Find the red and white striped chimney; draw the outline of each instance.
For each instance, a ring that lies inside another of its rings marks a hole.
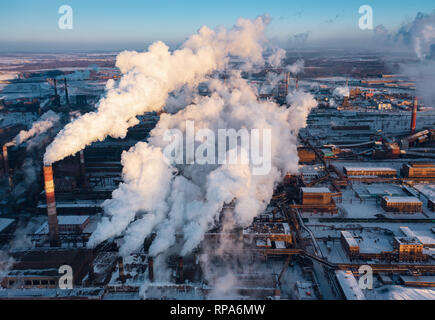
[[[418,99],[416,96],[414,99],[413,111],[412,109],[411,127],[410,130],[412,135],[415,131],[416,127],[416,120],[418,104]]]
[[[6,143],[2,148],[3,163],[4,173],[6,175],[8,175],[9,170],[8,155],[8,151]]]
[[[57,217],[55,197],[54,187],[53,172],[51,164],[50,166],[44,166],[43,170],[44,172],[44,177],[45,189],[47,205],[47,212],[48,216],[49,232],[50,244],[52,247],[56,247],[60,246],[59,233],[58,221]]]

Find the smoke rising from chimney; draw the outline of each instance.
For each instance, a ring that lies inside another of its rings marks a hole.
[[[262,48],[260,43],[264,38],[264,30],[269,20],[266,15],[253,20],[249,20],[240,18],[232,29],[228,30],[224,29],[212,30],[203,26],[197,33],[186,40],[181,49],[170,52],[168,46],[159,41],[152,44],[146,52],[125,51],[118,55],[116,65],[123,75],[119,82],[109,81],[106,87],[107,91],[105,97],[100,100],[97,111],[88,113],[66,126],[47,149],[44,159],[44,163],[49,165],[79,151],[95,141],[102,141],[108,136],[116,138],[124,138],[129,127],[133,126],[139,123],[137,116],[149,111],[158,111],[162,109],[170,92],[179,89],[184,85],[195,85],[202,81],[206,75],[217,69],[222,70],[229,60],[230,54],[244,58],[248,66],[263,64]]]

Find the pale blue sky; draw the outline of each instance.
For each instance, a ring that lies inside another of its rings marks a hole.
[[[435,7],[434,0],[393,1],[389,0],[272,0],[265,1],[249,0],[222,0],[218,1],[202,0],[157,0],[153,1],[143,0],[104,1],[82,0],[5,0],[0,2],[0,50],[39,49],[43,50],[58,49],[103,49],[140,48],[146,44],[158,39],[172,44],[180,42],[203,25],[214,27],[221,25],[230,26],[240,17],[253,18],[261,14],[267,13],[273,18],[267,34],[272,38],[287,38],[292,35],[309,31],[309,43],[313,44],[327,40],[338,42],[351,39],[363,39],[369,31],[363,31],[358,28],[358,8],[366,3],[373,7],[374,15],[374,25],[382,24],[390,30],[398,28],[404,21],[413,19],[418,12],[432,12]],[[57,9],[64,4],[68,4],[73,8],[74,30],[59,30],[58,25],[59,14]]]

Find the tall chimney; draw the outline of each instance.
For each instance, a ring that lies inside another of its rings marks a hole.
[[[414,103],[412,112],[411,125],[411,133],[412,135],[415,131],[416,127],[416,120],[418,104],[418,99],[416,96],[414,99]]]
[[[67,82],[66,78],[64,78],[65,94],[66,100],[66,104],[69,105],[69,98],[68,93]]]
[[[179,257],[178,260],[178,279],[179,283],[183,283],[184,282],[183,273],[183,257]]]
[[[298,79],[296,76],[295,81],[295,85],[297,91],[299,87],[298,81]]]
[[[60,246],[58,221],[57,216],[55,199],[54,184],[52,166],[50,165],[48,166],[44,166],[43,170],[44,172],[44,177],[45,189],[47,205],[47,212],[48,216],[49,232],[50,244],[52,247],[56,247]]]
[[[57,81],[55,77],[54,79],[54,86],[55,96],[59,95],[58,94],[57,89]]]
[[[125,282],[125,274],[124,269],[123,258],[121,257],[119,257],[118,260],[119,280],[120,278],[121,282]]]
[[[84,152],[82,149],[79,154],[80,154],[80,178],[83,186],[85,186],[87,185],[86,176],[85,163],[84,156]]]
[[[154,274],[153,263],[153,259],[152,257],[148,257],[148,273],[149,279],[151,282],[154,281]]]
[[[7,147],[6,143],[2,148],[3,162],[3,166],[5,175],[8,175],[9,171],[8,153]]]
[[[288,90],[290,78],[290,72],[288,72],[286,73],[285,86],[285,96],[286,98],[288,94]]]

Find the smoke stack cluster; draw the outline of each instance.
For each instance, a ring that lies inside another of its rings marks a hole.
[[[418,99],[416,96],[414,99],[414,103],[412,112],[411,125],[411,133],[412,135],[415,131],[416,127],[416,120],[418,104]]]
[[[56,247],[60,246],[59,235],[59,231],[55,200],[54,185],[52,166],[44,166],[43,170],[44,172],[45,193],[46,193],[47,208],[49,231],[50,244],[52,247]]]

